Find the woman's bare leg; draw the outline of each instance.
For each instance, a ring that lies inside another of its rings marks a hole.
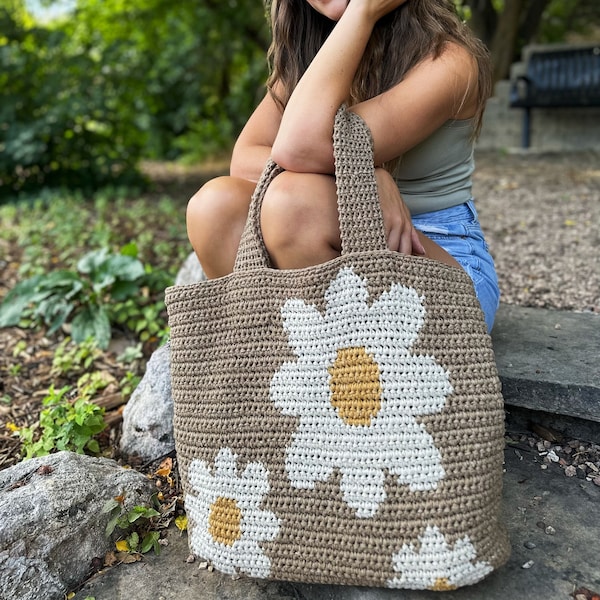
[[[190,199],[187,209],[187,228],[188,236],[205,273],[208,278],[223,277],[232,271],[241,237],[247,217],[251,197],[256,184],[243,179],[223,176],[209,181]]]

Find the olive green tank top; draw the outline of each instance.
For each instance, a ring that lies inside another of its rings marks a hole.
[[[419,144],[404,154],[394,173],[394,177],[400,192],[411,213],[416,214],[439,210],[467,202],[472,198],[472,182],[471,178],[474,168],[473,150],[474,144],[472,137],[474,122],[472,118],[464,120],[450,120]]]

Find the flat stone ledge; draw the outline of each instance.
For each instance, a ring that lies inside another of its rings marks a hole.
[[[600,315],[550,310],[501,304],[492,333],[493,345],[506,404],[532,410],[600,422]]]

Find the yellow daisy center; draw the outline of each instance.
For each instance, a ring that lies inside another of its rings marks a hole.
[[[237,504],[235,499],[222,497],[218,497],[214,503],[210,506],[210,510],[208,522],[209,526],[208,530],[214,541],[224,544],[232,547],[234,543],[241,538],[241,525],[242,513]]]
[[[431,589],[433,591],[449,591],[457,589],[457,586],[450,583],[448,579],[444,577],[436,579]]]
[[[381,409],[381,396],[382,392],[379,366],[371,355],[367,353],[364,347],[350,347],[337,349],[337,356],[335,362],[328,370],[330,375],[331,403],[337,411],[339,416],[346,424],[356,426],[368,426]]]

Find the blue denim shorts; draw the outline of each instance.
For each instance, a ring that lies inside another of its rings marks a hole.
[[[463,268],[473,281],[476,294],[484,313],[488,331],[491,331],[499,303],[500,293],[494,263],[481,229],[474,203],[470,201],[463,204],[437,211],[413,215],[412,220],[414,227],[445,249]]]

